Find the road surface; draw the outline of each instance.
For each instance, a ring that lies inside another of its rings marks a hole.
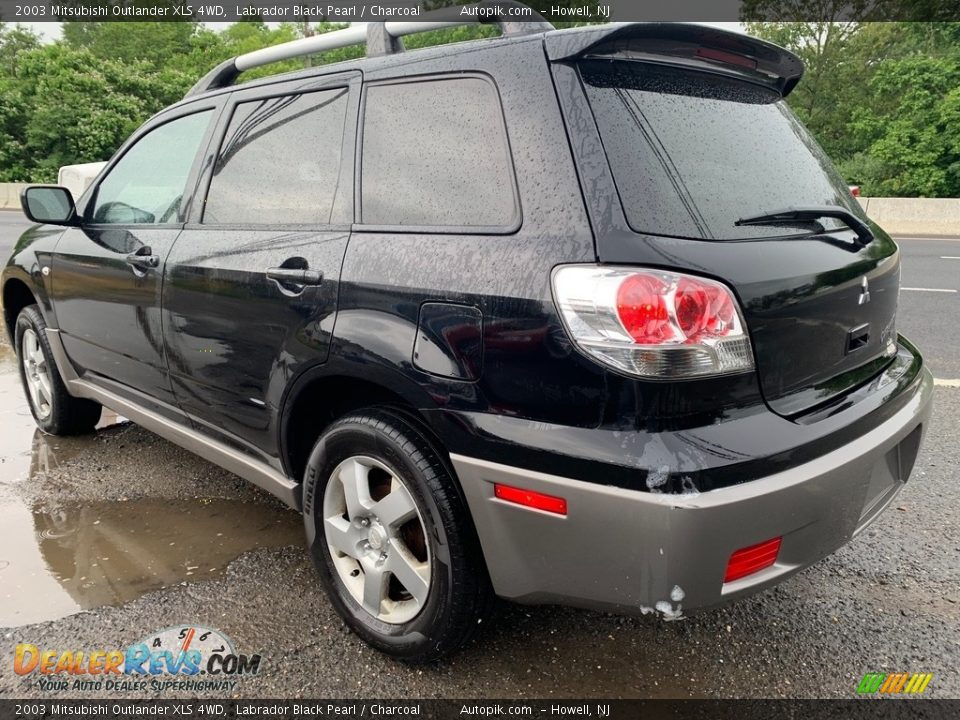
[[[122,648],[163,627],[200,625],[221,630],[244,652],[263,654],[263,671],[232,691],[245,697],[449,697],[484,698],[667,697],[851,697],[866,672],[932,672],[927,697],[960,697],[960,489],[958,485],[960,389],[950,383],[960,374],[960,240],[903,239],[903,286],[898,329],[918,343],[942,385],[937,388],[933,422],[910,482],[889,510],[840,552],[774,588],[730,607],[667,623],[651,617],[627,618],[568,609],[506,605],[475,643],[456,658],[428,668],[410,668],[383,658],[347,632],[321,591],[301,538],[300,518],[248,484],[145,431],[109,415],[96,435],[65,440],[37,433],[25,405],[10,348],[0,342],[0,627],[0,697],[66,698],[84,693],[45,691],[12,673],[10,660],[19,641],[53,649],[94,650]],[[13,213],[0,213],[0,252],[7,253],[24,221]],[[114,697],[144,697],[148,692],[111,692]]]

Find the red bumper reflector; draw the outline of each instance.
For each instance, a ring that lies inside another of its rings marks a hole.
[[[496,497],[501,500],[561,515],[567,515],[567,503],[564,498],[543,494],[528,490],[497,483],[494,487]]]
[[[774,564],[777,558],[781,544],[782,537],[778,537],[760,543],[739,549],[732,554],[729,560],[724,578],[725,583],[739,579],[757,572]]]

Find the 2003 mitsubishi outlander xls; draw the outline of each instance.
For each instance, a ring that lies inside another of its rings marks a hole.
[[[409,661],[427,661],[459,648],[491,607],[493,598],[675,615],[732,600],[773,584],[839,548],[875,519],[908,479],[931,411],[932,379],[915,347],[895,332],[900,257],[896,244],[865,216],[828,160],[783,101],[803,73],[798,58],[779,47],[738,34],[683,24],[633,24],[554,31],[548,23],[499,21],[504,36],[403,53],[400,37],[426,25],[372,24],[239,56],[214,69],[180,102],[151,119],[125,144],[76,203],[63,188],[34,186],[23,192],[24,212],[38,224],[23,235],[2,275],[5,316],[36,422],[55,435],[90,431],[104,405],[267,489],[303,512],[309,546],[330,599],[351,628],[376,648]],[[364,41],[368,57],[236,85],[238,73],[275,60]]]

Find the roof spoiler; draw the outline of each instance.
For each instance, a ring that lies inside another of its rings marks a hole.
[[[804,65],[796,55],[774,44],[741,34],[700,25],[677,23],[629,23],[547,33],[545,37],[547,55],[551,61],[565,61],[588,57],[631,59],[731,76],[770,88],[786,98],[803,76]]]

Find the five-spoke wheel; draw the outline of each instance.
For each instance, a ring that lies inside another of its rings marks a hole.
[[[27,328],[22,334],[21,338],[20,357],[29,398],[35,413],[40,418],[48,418],[52,410],[53,395],[50,375],[46,360],[43,354],[37,334],[32,328]]]
[[[379,620],[395,624],[408,622],[420,612],[426,602],[430,588],[431,572],[430,554],[422,517],[409,491],[400,478],[384,464],[370,457],[354,456],[343,461],[334,470],[324,492],[323,511],[324,534],[335,567],[341,580],[354,598],[366,611]]]
[[[100,405],[87,399],[71,397],[58,371],[47,333],[47,324],[37,305],[29,305],[20,311],[16,320],[14,337],[22,383],[33,415],[38,426],[45,432],[56,435],[73,435],[91,431],[99,420],[102,409]]]
[[[322,582],[336,610],[356,633],[376,648],[407,662],[428,662],[455,651],[477,630],[492,608],[493,595],[477,537],[457,484],[439,445],[426,428],[406,412],[385,406],[358,411],[333,422],[317,441],[307,463],[303,488],[304,517],[309,545]]]

